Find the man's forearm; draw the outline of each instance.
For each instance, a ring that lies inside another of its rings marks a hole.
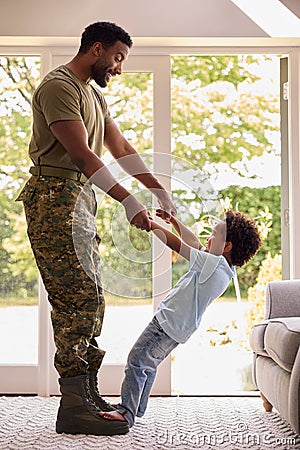
[[[150,231],[150,223],[148,213],[143,205],[121,185],[115,179],[99,157],[88,147],[88,137],[86,129],[84,125],[81,121],[59,121],[53,123],[50,127],[51,131],[56,138],[63,145],[73,162],[86,177],[103,191],[119,202],[122,203],[126,210],[126,215],[131,224],[146,230]]]
[[[81,171],[86,175],[89,180],[103,191],[119,202],[122,203],[130,194],[123,186],[119,184],[108,169],[100,159],[96,155],[91,152],[89,155],[89,159],[87,158],[80,166]]]
[[[90,181],[111,197],[121,203],[125,209],[127,218],[131,224],[139,227],[140,226],[148,231],[150,228],[150,224],[147,212],[144,205],[142,204],[120,184],[116,180],[111,173],[98,156],[91,152],[89,152],[89,158],[85,158],[82,162],[79,162],[78,166],[83,173],[87,176]]]
[[[155,195],[161,208],[164,210],[163,220],[169,221],[170,215],[176,215],[176,208],[169,193],[167,192],[165,188],[159,181],[150,171],[138,153],[124,137],[120,132],[114,121],[106,126],[104,143],[106,147],[117,161],[120,166],[131,176],[135,178],[140,182]]]
[[[153,192],[153,194],[159,197],[161,191],[165,191],[164,187],[153,174],[146,165],[143,161],[140,156],[135,150],[131,149],[131,153],[116,159],[119,165],[130,175],[135,178],[139,181],[146,187]]]

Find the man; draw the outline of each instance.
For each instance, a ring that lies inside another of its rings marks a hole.
[[[99,416],[99,410],[112,410],[111,406],[102,399],[97,388],[97,375],[105,352],[99,349],[95,338],[100,335],[104,311],[104,300],[101,287],[98,246],[99,242],[94,217],[97,206],[94,193],[91,187],[93,183],[123,205],[128,219],[132,226],[149,231],[151,226],[148,212],[140,202],[115,180],[101,160],[102,146],[106,147],[123,168],[154,193],[163,211],[163,217],[167,222],[176,211],[169,194],[147,168],[137,153],[123,136],[110,116],[103,94],[89,83],[92,79],[101,87],[105,87],[111,78],[122,73],[123,62],[127,59],[132,43],[130,36],[121,28],[109,22],[97,22],[88,26],[83,33],[78,53],[70,62],[50,72],[39,85],[33,97],[33,130],[29,153],[34,165],[30,170],[32,176],[23,189],[18,199],[24,202],[30,242],[52,306],[51,316],[56,347],[55,366],[60,376],[59,380],[62,396],[56,424],[56,432],[73,434],[80,433],[103,435],[123,434],[128,432],[128,424],[108,421]],[[80,263],[74,247],[74,232],[80,243]],[[76,232],[72,227],[76,202],[76,214],[81,217],[76,222]]]

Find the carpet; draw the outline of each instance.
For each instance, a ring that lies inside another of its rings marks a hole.
[[[300,438],[292,431],[288,425],[276,412],[266,413],[263,408],[261,399],[256,397],[185,397],[151,398],[148,409],[144,417],[137,420],[136,424],[127,435],[110,437],[78,435],[60,435],[55,433],[55,422],[59,401],[58,397],[45,398],[37,397],[0,397],[0,450],[7,450],[103,450],[129,449],[134,450],[191,449],[200,448],[204,450],[237,450],[241,449],[262,450],[278,449],[285,450],[293,450],[300,449]]]

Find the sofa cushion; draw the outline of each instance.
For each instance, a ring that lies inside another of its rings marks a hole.
[[[281,318],[271,319],[266,328],[264,338],[264,346],[265,350],[274,361],[281,367],[291,373],[300,343],[300,317],[285,317]]]
[[[269,356],[265,350],[264,341],[264,337],[266,328],[270,320],[266,320],[262,322],[253,326],[250,331],[249,342],[252,350],[256,353],[263,356]]]

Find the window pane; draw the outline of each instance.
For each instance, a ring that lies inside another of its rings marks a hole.
[[[153,310],[152,303],[152,255],[150,235],[129,225],[122,206],[98,190],[97,195],[98,207],[97,226],[101,241],[100,247],[101,255],[102,283],[105,290],[106,309],[104,319],[103,329],[99,342],[100,346],[108,351],[104,363],[124,363],[130,349],[140,333],[151,318]],[[151,73],[123,73],[121,77],[111,81],[103,91],[112,116],[126,138],[142,157],[149,168],[152,164],[153,142],[153,77]],[[104,161],[117,180],[140,200],[149,210],[153,207],[150,193],[131,177],[127,175],[113,159],[108,151],[103,156]]]
[[[280,204],[281,174],[279,92],[279,58],[274,55],[255,55],[197,56],[173,56],[172,64],[172,154],[175,161],[172,187],[178,206],[179,218],[194,230],[204,244],[209,230],[206,214],[213,214],[224,218],[224,210],[229,207],[245,212],[257,220],[265,240],[262,249],[246,266],[237,270],[237,284],[231,283],[222,297],[211,305],[204,315],[200,328],[185,346],[180,346],[174,351],[172,372],[174,392],[187,394],[222,393],[256,389],[251,380],[251,368],[252,354],[248,345],[248,334],[251,326],[262,318],[264,309],[264,297],[259,298],[259,306],[255,302],[261,286],[254,293],[256,283],[265,283],[281,277],[281,217]],[[188,269],[187,262],[179,257],[173,265],[173,285]],[[265,269],[263,262],[267,263],[270,270],[262,276],[260,271]]]
[[[19,364],[26,363],[37,364],[37,350],[38,346],[37,327],[37,309],[38,299],[37,284],[38,274],[26,233],[26,223],[22,203],[15,201],[18,191],[28,178],[28,170],[30,163],[27,150],[31,132],[31,111],[30,104],[32,94],[39,80],[40,72],[40,62],[38,57],[13,57],[2,56],[0,60],[0,115],[1,119],[0,128],[0,218],[1,222],[0,235],[0,336],[1,342],[7,344],[0,347],[0,364]]]

